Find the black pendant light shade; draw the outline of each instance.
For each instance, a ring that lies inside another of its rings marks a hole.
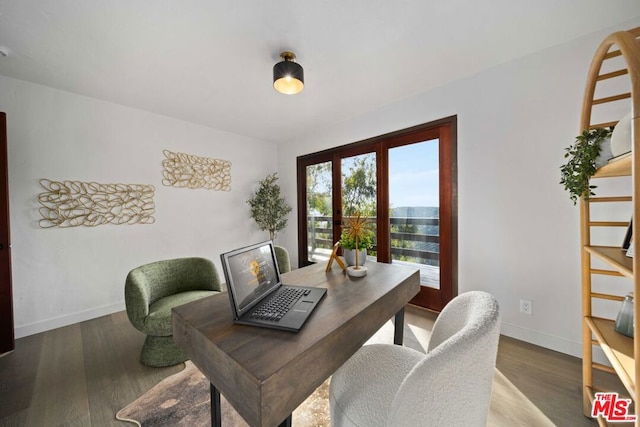
[[[302,66],[295,62],[294,61],[296,57],[292,52],[284,52],[280,54],[282,61],[274,65],[273,70],[273,84],[276,91],[285,94],[296,94],[302,91],[304,87],[304,74]]]

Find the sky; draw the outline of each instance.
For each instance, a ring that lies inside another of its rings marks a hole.
[[[438,139],[394,148],[389,151],[389,187],[391,207],[418,206],[432,207],[439,206],[438,159]]]

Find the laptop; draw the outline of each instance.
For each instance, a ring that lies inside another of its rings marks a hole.
[[[234,322],[239,324],[250,325],[293,331],[299,331],[327,291],[325,288],[292,286],[286,286],[281,283],[273,242],[269,240],[222,254],[221,259],[228,290]]]

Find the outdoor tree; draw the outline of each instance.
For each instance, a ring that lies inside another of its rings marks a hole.
[[[340,188],[342,200],[342,214],[345,220],[358,212],[367,217],[376,217],[376,172],[375,153],[370,153],[353,157],[342,163],[342,187],[334,188],[332,181],[332,162],[326,162],[310,165],[306,167],[307,214],[310,222],[308,226],[313,234],[310,240],[310,244],[314,251],[317,247],[331,249],[331,243],[326,243],[332,239],[332,234],[325,231],[332,228],[333,208],[333,193]]]
[[[376,194],[377,190],[376,179],[375,154],[371,154],[359,156],[353,158],[353,163],[350,167],[347,173],[343,172],[342,196],[343,200],[343,211],[345,216],[350,216],[358,212],[367,217],[372,217],[376,215]]]
[[[287,216],[292,210],[280,193],[280,187],[276,182],[278,178],[276,172],[269,175],[264,179],[259,182],[257,191],[253,195],[247,202],[250,206],[250,212],[251,216],[256,222],[260,229],[269,231],[271,241],[276,239],[278,232],[286,227],[287,223]]]
[[[328,162],[307,166],[307,200],[309,212],[317,213],[323,216],[327,216],[331,214],[331,164]]]

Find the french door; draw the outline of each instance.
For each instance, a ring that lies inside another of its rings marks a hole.
[[[299,262],[300,266],[327,261],[335,242],[339,241],[344,219],[357,213],[371,218],[374,224],[374,249],[368,253],[368,259],[420,268],[422,289],[411,303],[439,311],[457,294],[457,211],[456,188],[456,116],[328,150],[299,157],[297,166],[298,192]]]

